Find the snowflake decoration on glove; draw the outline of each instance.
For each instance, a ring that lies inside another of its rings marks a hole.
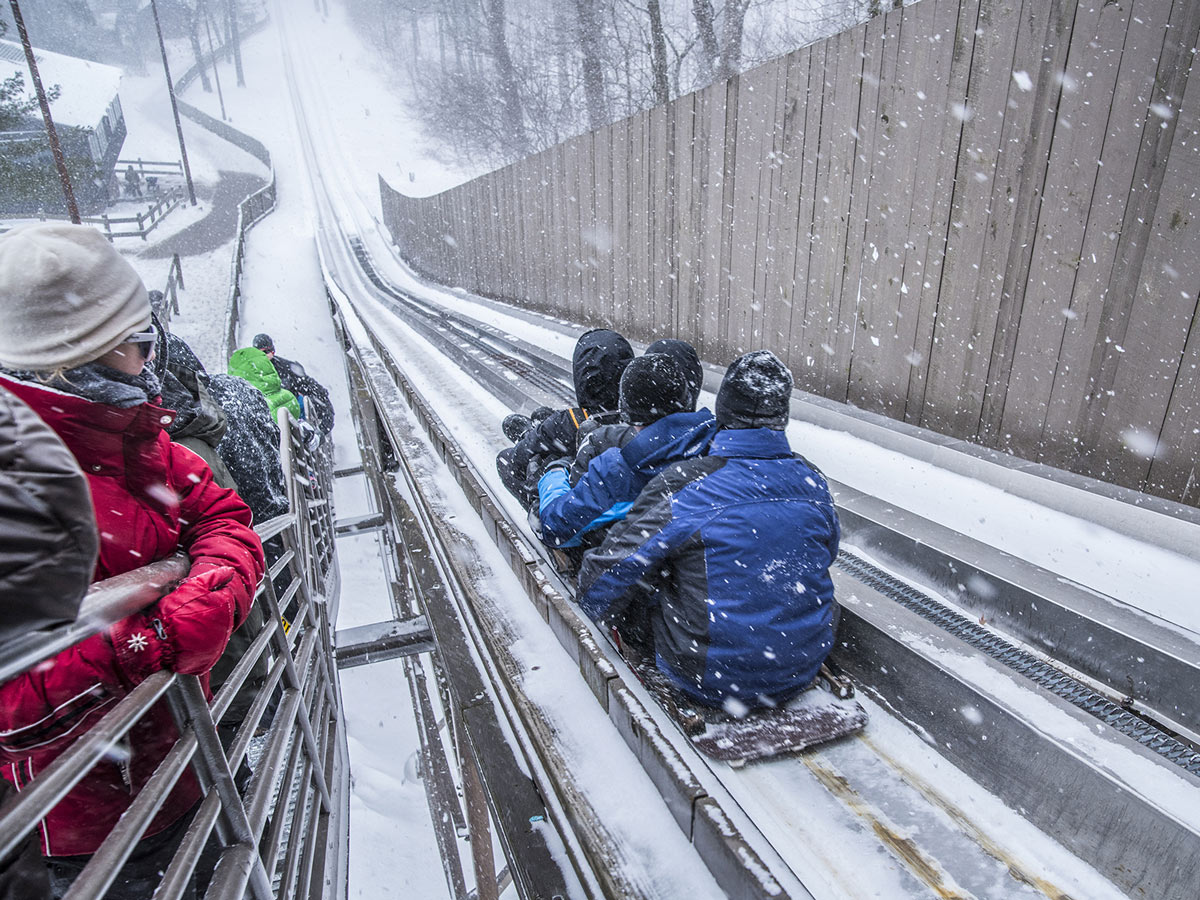
[[[128,645],[129,649],[135,652],[139,652],[145,649],[148,644],[147,638],[142,633],[134,633],[128,640]]]

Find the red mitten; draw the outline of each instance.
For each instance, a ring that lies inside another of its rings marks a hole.
[[[208,672],[224,651],[232,632],[238,596],[245,591],[231,567],[215,567],[186,579],[154,606],[113,626],[111,636],[122,670],[134,685],[156,670],[167,669],[183,674],[202,674]]]

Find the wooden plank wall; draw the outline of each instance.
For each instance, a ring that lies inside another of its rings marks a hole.
[[[646,342],[669,335],[691,340],[706,359],[720,364],[747,350],[767,346],[785,359],[805,390],[1032,459],[1200,506],[1200,75],[1191,79],[1200,37],[1200,3],[1188,0],[922,0],[736,77],[565,143],[432,198],[406,198],[381,181],[385,220],[403,256],[433,279],[591,324],[608,325]]]

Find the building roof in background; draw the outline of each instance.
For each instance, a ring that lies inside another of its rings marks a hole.
[[[51,111],[56,123],[68,126],[97,127],[118,90],[122,74],[122,69],[83,59],[34,48],[34,53],[43,85],[49,90],[52,85],[61,86],[61,96],[51,104]],[[32,96],[33,90],[22,45],[15,42],[0,39],[0,80],[6,79],[17,72],[24,74],[27,93]]]

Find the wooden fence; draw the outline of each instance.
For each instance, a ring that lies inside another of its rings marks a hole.
[[[381,182],[385,220],[403,255],[428,276],[472,291],[618,329],[645,340],[673,334],[691,340],[714,363],[762,346],[781,354],[806,390],[1011,453],[1194,504],[1200,503],[1200,327],[1196,327],[1200,272],[1200,76],[1188,79],[1200,33],[1200,3],[1182,0],[922,0],[734,78],[572,140],[432,198],[406,198]]]
[[[96,216],[81,216],[80,223],[98,226],[109,241],[113,242],[115,238],[138,237],[145,241],[150,233],[174,210],[184,202],[184,195],[181,188],[175,187],[163,193],[143,211],[130,216],[110,216],[106,213]],[[69,216],[49,214],[39,211],[36,217],[39,221],[54,220],[69,221]]]

